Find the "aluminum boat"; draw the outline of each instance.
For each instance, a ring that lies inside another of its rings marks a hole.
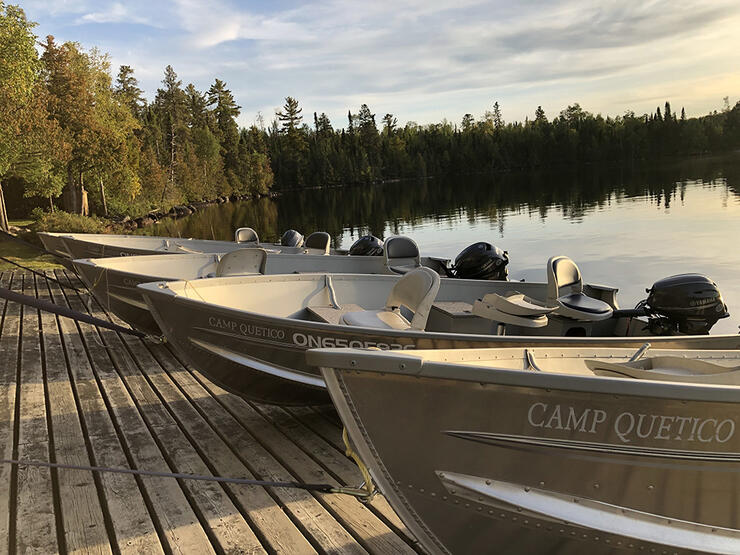
[[[522,348],[413,351],[326,349],[308,351],[308,362],[321,367],[329,392],[354,446],[377,485],[428,553],[642,553],[740,553],[740,480],[737,475],[740,464],[740,351],[711,351],[593,348],[542,348],[532,345]]]
[[[648,341],[656,348],[740,349],[740,335],[703,335],[726,311],[717,287],[705,276],[687,275],[662,280],[653,286],[649,305],[639,310],[619,310],[615,288],[584,284],[574,263],[564,257],[554,257],[547,263],[550,270],[548,283],[442,279],[429,268],[419,268],[401,276],[379,275],[313,274],[227,277],[191,281],[155,282],[138,286],[165,336],[193,366],[224,387],[247,398],[277,404],[315,404],[329,401],[322,376],[305,362],[306,349],[324,347],[380,348],[401,350],[530,346],[638,347]],[[677,290],[685,291],[689,298],[674,298]],[[681,304],[692,307],[692,311],[677,311]]]
[[[346,251],[331,249],[329,245],[330,237],[326,232],[317,232],[308,236],[300,246],[291,246],[269,243],[261,243],[255,231],[250,228],[238,228],[235,233],[235,241],[222,241],[172,237],[133,235],[41,232],[37,234],[47,250],[67,259],[96,258],[119,256],[158,254],[191,254],[224,253],[249,246],[266,248],[273,251],[295,253],[309,252],[317,254],[346,254]]]
[[[383,256],[354,256],[299,254],[270,251],[258,248],[242,248],[223,254],[182,254],[175,259],[169,255],[151,255],[82,259],[72,261],[74,268],[102,306],[135,328],[153,335],[162,335],[137,285],[157,281],[192,281],[197,279],[237,275],[263,274],[268,275],[316,272],[370,274],[393,274],[393,260]],[[449,260],[431,257],[419,257],[419,264],[431,268],[444,275]]]

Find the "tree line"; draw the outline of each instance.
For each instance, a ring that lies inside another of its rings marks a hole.
[[[131,66],[121,66],[113,78],[107,55],[72,42],[58,43],[50,36],[39,42],[21,7],[0,3],[0,225],[7,227],[2,189],[21,191],[25,198],[41,200],[49,212],[59,206],[68,212],[122,217],[223,196],[253,196],[292,188],[338,186],[418,177],[615,162],[639,163],[663,158],[719,152],[740,147],[740,102],[731,107],[726,97],[723,109],[698,118],[687,118],[682,108],[678,116],[668,103],[651,114],[604,117],[572,104],[550,119],[540,106],[523,122],[506,122],[497,101],[479,119],[468,113],[460,121],[421,125],[411,122],[401,127],[396,116],[388,113],[378,119],[366,104],[348,112],[346,124],[336,127],[325,113],[305,117],[297,99],[288,96],[270,123],[241,128],[236,124],[241,108],[224,81],[216,79],[206,92],[182,83],[172,66],[165,67],[163,80],[152,101],[146,100]],[[33,202],[23,202],[27,210]]]

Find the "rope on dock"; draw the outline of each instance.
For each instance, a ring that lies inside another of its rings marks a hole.
[[[0,459],[0,464],[6,464],[20,466],[27,466],[69,470],[78,470],[102,473],[112,473],[156,477],[235,484],[254,486],[288,488],[349,495],[362,499],[372,497],[365,488],[336,487],[329,484],[317,484],[286,481],[272,481],[252,479],[167,472],[124,468],[79,465],[41,461],[10,459]]]
[[[90,315],[34,297],[26,295],[4,288],[0,287],[0,298],[49,312],[100,327],[145,339],[148,335],[145,333],[94,317]]]

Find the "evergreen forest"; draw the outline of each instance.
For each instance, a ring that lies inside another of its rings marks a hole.
[[[148,101],[132,67],[125,65],[113,70],[105,53],[72,42],[58,43],[51,35],[40,41],[20,7],[0,2],[0,226],[7,229],[6,213],[16,217],[59,211],[121,219],[222,197],[254,197],[296,188],[331,187],[445,175],[611,163],[643,164],[662,159],[725,152],[740,148],[740,101],[733,106],[726,97],[721,109],[700,117],[687,117],[683,108],[676,111],[667,101],[650,114],[627,113],[614,117],[590,113],[575,103],[548,117],[540,106],[524,121],[505,121],[501,105],[493,99],[489,110],[480,115],[466,114],[460,122],[443,121],[435,124],[398,123],[399,114],[374,114],[366,103],[348,110],[346,121],[332,123],[325,113],[304,114],[298,99],[288,96],[270,122],[241,127],[236,121],[242,110],[227,83],[217,77],[206,91],[183,83],[172,66],[164,68],[161,86]]]

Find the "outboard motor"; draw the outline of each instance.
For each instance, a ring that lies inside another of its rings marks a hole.
[[[454,273],[455,277],[465,279],[494,280],[507,280],[508,276],[508,270],[507,265],[509,261],[507,252],[486,242],[478,242],[464,249],[456,258],[454,264]]]
[[[349,255],[356,256],[383,256],[383,246],[384,244],[382,240],[372,235],[365,235],[353,243],[349,250]]]
[[[677,332],[685,334],[707,334],[711,328],[718,320],[730,316],[717,285],[709,278],[700,274],[681,274],[662,279],[654,283],[652,287],[646,290],[648,298],[640,303],[649,316],[649,330],[656,335],[669,335]]]
[[[304,241],[304,237],[300,233],[293,229],[288,229],[282,236],[280,242],[280,246],[295,247],[301,247]]]

